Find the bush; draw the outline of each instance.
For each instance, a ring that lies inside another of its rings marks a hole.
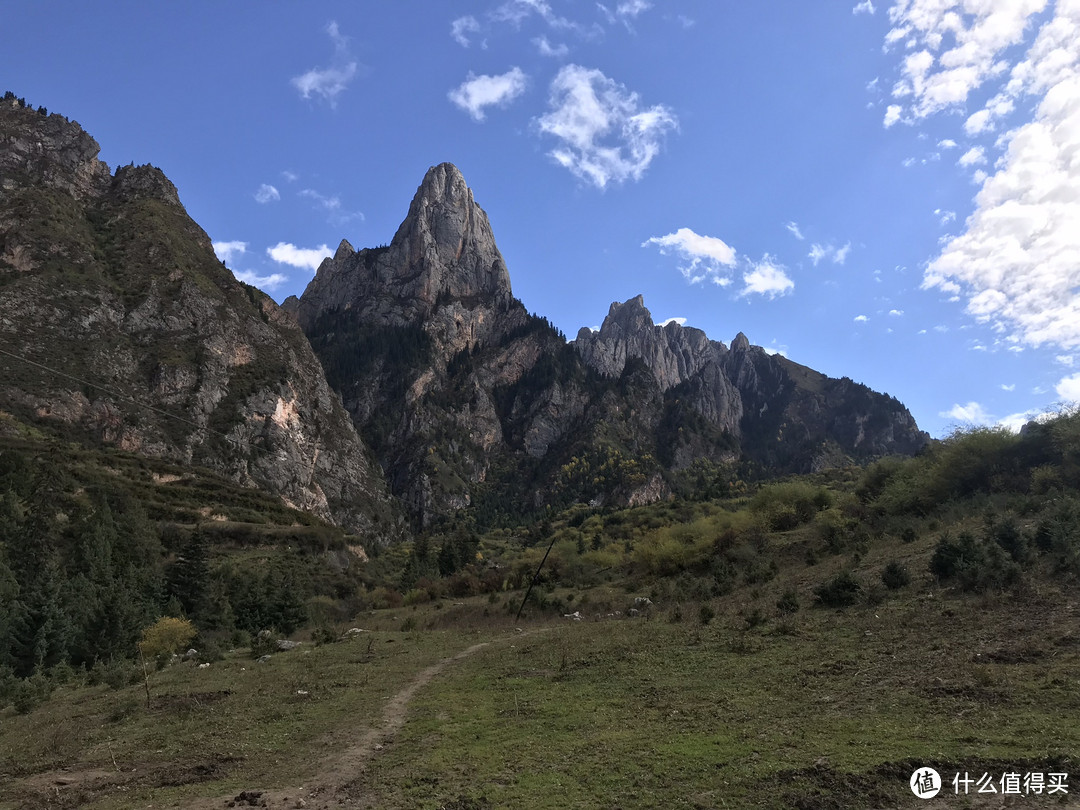
[[[979,539],[969,532],[961,532],[954,541],[948,533],[944,534],[937,544],[930,562],[930,570],[940,581],[955,581],[963,591],[980,592],[990,589],[1001,589],[1016,585],[1020,580],[1021,568],[998,543]]]
[[[788,589],[781,595],[776,604],[778,612],[783,615],[788,615],[796,613],[800,607],[797,595],[794,589]]]
[[[856,603],[862,590],[862,586],[852,573],[848,571],[842,571],[829,581],[818,586],[814,590],[817,602],[824,606],[831,607],[843,607],[852,605]]]
[[[890,590],[897,590],[910,584],[911,576],[907,568],[903,565],[895,561],[888,563],[881,573],[881,579],[886,588]]]
[[[699,620],[702,626],[708,625],[715,617],[715,611],[711,605],[707,603],[705,603],[700,606],[699,613]]]
[[[51,691],[51,685],[47,678],[38,673],[29,678],[19,681],[13,690],[12,703],[17,714],[27,714],[49,698]]]

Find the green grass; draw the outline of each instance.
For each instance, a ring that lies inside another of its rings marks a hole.
[[[1080,746],[1079,639],[1069,633],[1068,609],[1051,593],[1034,600],[1048,610],[1041,634],[1031,639],[1031,601],[986,605],[971,599],[952,600],[928,590],[909,599],[846,611],[804,611],[781,633],[777,619],[750,633],[734,611],[705,628],[691,622],[669,624],[661,610],[651,619],[571,623],[512,645],[491,646],[447,672],[413,702],[413,718],[390,751],[372,763],[370,785],[380,806],[436,808],[464,799],[492,807],[610,807],[617,797],[620,807],[793,807],[824,789],[845,807],[872,803],[871,789],[890,804],[911,798],[906,779],[918,763],[971,770],[1019,767],[1026,763],[1059,762]],[[1005,663],[1025,642],[1042,651],[1037,661]]]

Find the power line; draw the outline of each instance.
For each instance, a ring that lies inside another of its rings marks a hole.
[[[233,443],[240,449],[239,440],[226,434],[164,410],[121,393],[95,382],[85,380],[76,376],[28,358],[0,348],[0,354],[25,363],[55,375],[104,392],[119,400],[151,411],[167,418],[173,419],[222,438]],[[257,451],[266,452],[270,451],[249,443],[250,448]]]

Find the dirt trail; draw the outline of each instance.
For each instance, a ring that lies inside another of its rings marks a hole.
[[[218,810],[229,807],[259,807],[275,810],[302,808],[309,810],[337,810],[341,808],[369,808],[373,806],[363,784],[364,765],[386,744],[390,742],[405,723],[410,702],[418,691],[429,683],[448,666],[472,655],[489,645],[542,632],[546,627],[474,644],[425,668],[388,700],[374,725],[351,739],[350,744],[333,757],[312,765],[321,768],[300,786],[268,790],[254,785],[238,794],[186,799],[176,805],[188,810]],[[80,806],[83,800],[98,799],[145,783],[147,772],[118,773],[89,769],[81,771],[56,771],[38,774],[20,781],[15,805],[0,802],[3,807],[34,808],[71,808]],[[216,778],[224,777],[228,766],[224,766]],[[213,782],[207,781],[207,788],[213,789]]]
[[[365,764],[385,743],[390,742],[404,724],[410,703],[416,692],[429,683],[449,665],[472,655],[496,641],[476,643],[423,669],[384,705],[380,722],[357,737],[352,744],[331,761],[325,763],[322,771],[308,779],[303,787],[268,790],[250,789],[238,795],[192,800],[184,803],[186,810],[218,810],[224,807],[260,807],[276,810],[303,807],[313,810],[370,807],[370,801],[360,796],[362,788],[356,784]]]

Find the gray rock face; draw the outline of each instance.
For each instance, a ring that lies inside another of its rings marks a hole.
[[[588,364],[606,377],[619,377],[629,359],[641,358],[653,373],[661,387],[665,391],[689,379],[708,363],[718,361],[727,351],[723,344],[710,341],[702,330],[683,327],[674,321],[662,327],[654,325],[649,311],[644,307],[643,296],[639,295],[621,304],[613,302],[600,330],[595,334],[587,329],[580,330],[574,344]]]
[[[333,257],[325,260],[300,299],[289,299],[284,305],[309,332],[323,314],[350,309],[364,324],[387,326],[420,325],[432,339],[439,354],[446,358],[487,338],[503,325],[497,322],[514,301],[507,267],[496,245],[488,217],[476,203],[458,168],[447,162],[429,169],[414,197],[408,214],[387,248],[356,250],[346,241],[342,241]]]
[[[5,104],[0,105],[0,161],[4,180],[0,192],[0,335],[6,345],[55,372],[3,358],[0,374],[0,406],[127,450],[210,467],[238,481],[270,490],[289,504],[362,533],[377,543],[399,532],[382,475],[354,429],[297,323],[262,293],[237,281],[214,255],[209,237],[187,217],[174,184],[153,167],[123,167],[113,177],[97,158],[98,145],[73,122]]]

